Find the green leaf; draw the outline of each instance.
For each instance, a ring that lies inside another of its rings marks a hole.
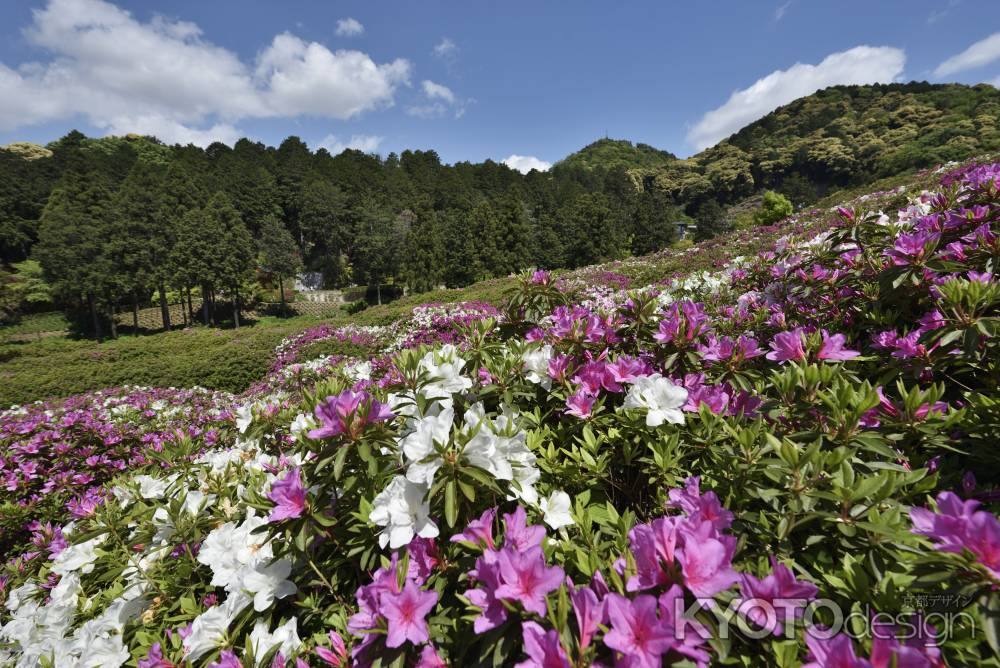
[[[456,523],[458,514],[457,499],[457,486],[455,480],[449,480],[445,487],[445,518],[449,527],[454,527]]]

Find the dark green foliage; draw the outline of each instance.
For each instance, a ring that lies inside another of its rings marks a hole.
[[[677,159],[675,155],[642,143],[635,144],[626,140],[616,140],[604,138],[596,141],[564,159],[555,165],[554,170],[566,168],[580,168],[592,170],[612,170],[618,168],[657,168]]]
[[[667,247],[679,237],[676,223],[685,219],[682,212],[668,202],[663,194],[652,191],[645,191],[635,197],[635,202],[632,213],[632,233],[631,250],[634,255],[641,255],[651,253]]]
[[[695,239],[700,241],[714,237],[729,230],[730,226],[728,222],[725,218],[725,212],[716,200],[707,200],[696,209],[694,216],[697,226]]]

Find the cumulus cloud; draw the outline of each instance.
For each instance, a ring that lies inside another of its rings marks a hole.
[[[962,52],[949,58],[940,64],[934,71],[935,76],[940,77],[948,76],[959,72],[984,66],[1000,59],[1000,32],[997,32],[973,44]]]
[[[552,164],[533,156],[524,156],[513,154],[502,161],[505,165],[526,175],[530,170],[546,171],[551,168]]]
[[[407,114],[420,118],[440,118],[453,111],[455,118],[460,118],[464,115],[467,106],[472,100],[465,100],[456,95],[449,87],[425,79],[421,84],[423,99],[420,103],[409,106],[406,110]]]
[[[236,54],[209,42],[194,23],[157,17],[148,22],[139,22],[128,12],[104,0],[50,0],[44,8],[33,10],[33,23],[22,31],[28,43],[50,54],[46,61],[26,63],[15,69],[0,63],[0,129],[5,130],[81,116],[96,127],[112,133],[139,132],[156,134],[165,140],[206,144],[214,140],[231,141],[242,134],[235,125],[242,119],[307,115],[345,120],[372,109],[392,105],[397,87],[409,83],[410,62],[400,59],[378,65],[366,54],[353,50],[331,51],[321,44],[305,41],[287,32],[276,36],[252,62],[244,62]]]
[[[748,88],[735,91],[723,105],[706,113],[687,133],[687,140],[699,150],[709,147],[777,108],[800,97],[809,95],[820,89],[835,85],[864,84],[892,82],[902,74],[905,62],[905,53],[898,48],[860,46],[832,54],[816,65],[798,63],[785,70],[777,70],[758,80]]]
[[[337,155],[345,150],[352,149],[361,151],[365,153],[374,153],[383,140],[382,136],[364,135],[356,134],[351,136],[347,143],[342,141],[332,134],[328,134],[319,142],[318,148],[326,149],[331,155]]]
[[[364,26],[354,18],[348,17],[337,21],[335,32],[336,36],[349,37],[359,36],[364,33]]]

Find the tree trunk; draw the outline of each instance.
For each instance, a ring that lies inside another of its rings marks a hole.
[[[191,292],[192,292],[191,287],[187,287],[187,304],[189,315],[190,320],[193,326],[195,317],[193,309],[193,304]]]
[[[376,283],[377,293],[377,304],[380,305],[382,304],[381,295],[381,290],[380,281]]]
[[[133,290],[132,297],[132,305],[133,327],[133,335],[138,335],[139,326],[138,305],[138,298],[137,294]]]
[[[283,287],[283,278],[279,274],[278,278],[279,284],[280,304],[281,314],[283,317],[286,313],[286,305],[284,292]]]
[[[95,299],[94,295],[92,293],[88,293],[87,298],[95,336],[99,342],[102,340],[102,332]]]
[[[113,301],[109,307],[110,323],[110,334],[112,339],[118,339],[116,316],[117,304]]]
[[[187,310],[184,298],[184,288],[182,287],[179,289],[180,293],[180,299],[179,303],[183,326],[186,328],[188,324]]]
[[[233,295],[233,305],[234,325],[236,329],[240,329],[239,310],[239,296],[238,289],[235,289]]]
[[[171,324],[169,310],[169,306],[167,302],[166,291],[165,285],[161,283],[158,288],[161,310],[161,317],[164,329],[168,331],[171,327]]]
[[[202,302],[203,320],[206,327],[209,326],[209,290],[207,285],[203,283],[202,288]]]

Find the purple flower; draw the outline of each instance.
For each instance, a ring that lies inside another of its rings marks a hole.
[[[516,664],[515,668],[572,668],[568,657],[560,642],[559,633],[553,629],[547,631],[535,622],[530,621],[522,623],[523,652],[529,656],[528,660]]]
[[[940,237],[939,232],[920,231],[901,235],[896,239],[893,249],[887,249],[884,254],[889,257],[895,266],[904,266],[920,264],[931,254],[936,247]]]
[[[859,352],[845,349],[846,337],[842,334],[836,334],[830,335],[825,329],[821,331],[822,339],[822,344],[816,358],[823,360],[842,361],[852,359],[860,355]]]
[[[218,661],[209,664],[208,668],[243,668],[243,665],[232,650],[223,650],[220,654]]]
[[[938,513],[922,508],[914,508],[910,511],[915,533],[927,536],[936,541],[938,549],[945,552],[960,553],[964,550],[969,550],[994,578],[1000,579],[1000,521],[991,513],[977,509],[980,502],[973,500],[963,501],[953,492],[943,492],[937,497]]]
[[[676,558],[683,570],[685,586],[698,597],[709,598],[731,586],[739,577],[730,565],[736,544],[736,539],[730,536],[718,535],[711,522],[704,522],[694,530],[686,526],[681,528],[685,546],[676,552]]]
[[[598,625],[606,621],[607,613],[605,601],[599,599],[596,593],[590,587],[582,587],[578,589],[571,588],[570,597],[579,632],[579,645],[581,650],[585,650],[590,644],[593,637],[598,630]]]
[[[596,398],[585,390],[582,389],[567,398],[565,413],[581,419],[586,419],[590,417]]]
[[[448,668],[447,664],[440,656],[433,645],[428,644],[423,647],[417,664],[414,668]]]
[[[302,484],[300,468],[294,467],[282,478],[273,483],[267,498],[276,504],[269,516],[268,521],[273,522],[300,517],[305,510],[306,502],[306,491]]]
[[[145,659],[138,660],[138,668],[176,668],[172,662],[165,660],[161,645],[158,641],[152,645],[149,650]]]
[[[608,647],[621,653],[630,667],[641,668],[660,668],[662,655],[669,651],[674,645],[674,630],[661,623],[657,613],[657,599],[650,595],[641,595],[630,601],[622,596],[612,593],[607,597],[608,613],[611,627],[604,637],[604,642]]]
[[[480,609],[480,614],[474,621],[474,629],[476,633],[482,633],[498,626],[507,619],[507,609],[497,597],[495,592],[501,583],[497,552],[488,550],[477,560],[475,569],[469,572],[470,577],[478,583],[481,587],[467,590],[464,595],[471,603]]]
[[[684,489],[671,489],[668,493],[670,507],[681,508],[693,522],[700,523],[706,521],[710,522],[716,531],[722,531],[727,529],[732,525],[733,514],[722,506],[721,502],[713,491],[709,491],[703,494],[700,491],[700,476],[693,476],[686,478]]]
[[[780,636],[784,630],[783,621],[777,618],[777,614],[785,614],[785,621],[789,621],[789,611],[795,619],[801,617],[805,604],[817,596],[818,588],[810,583],[797,581],[789,568],[771,556],[772,573],[761,580],[749,574],[743,574],[740,578],[741,594],[745,603],[740,606],[745,616],[760,627]],[[801,601],[801,605],[795,605],[790,611],[787,601],[776,615],[773,620],[769,620],[767,614],[760,608],[752,603],[761,602],[771,605],[778,599]]]
[[[496,589],[495,596],[499,599],[519,602],[525,609],[541,616],[545,615],[547,610],[546,595],[559,588],[565,575],[559,566],[547,567],[541,547],[533,547],[525,551],[517,551],[508,547],[500,551],[497,557],[502,584]]]
[[[357,438],[367,425],[388,420],[396,416],[386,406],[364,391],[357,392],[346,390],[335,396],[329,396],[315,407],[314,414],[323,426],[317,429],[309,430],[309,438],[318,439],[330,438],[344,434],[353,439]]]
[[[505,524],[505,545],[519,551],[524,551],[540,545],[546,534],[545,528],[540,525],[527,525],[526,511],[520,504],[514,512],[503,516]]]
[[[804,346],[803,328],[797,328],[793,330],[776,334],[770,345],[772,352],[767,353],[766,358],[773,361],[802,361],[806,359],[806,352]]]
[[[483,544],[490,549],[495,549],[493,534],[493,524],[497,511],[497,507],[486,509],[480,517],[469,522],[466,528],[462,533],[454,535],[449,540],[453,542],[466,541],[475,544]]]
[[[436,592],[421,590],[413,581],[408,581],[400,593],[387,592],[382,594],[380,612],[388,621],[388,632],[385,646],[392,648],[400,647],[404,643],[408,641],[416,645],[422,644],[430,640],[425,618],[437,603],[438,596]]]
[[[541,270],[535,270],[532,274],[530,280],[531,284],[542,285],[548,285],[551,279],[550,275],[547,271]]]
[[[859,658],[855,653],[850,636],[843,634],[839,634],[831,638],[823,638],[816,634],[807,632],[805,638],[806,643],[810,651],[813,661],[803,665],[802,668],[873,668],[869,661]]]
[[[327,634],[331,644],[331,648],[319,646],[315,647],[315,653],[326,663],[337,668],[348,665],[348,656],[344,640],[340,634],[334,631],[331,631]]]

